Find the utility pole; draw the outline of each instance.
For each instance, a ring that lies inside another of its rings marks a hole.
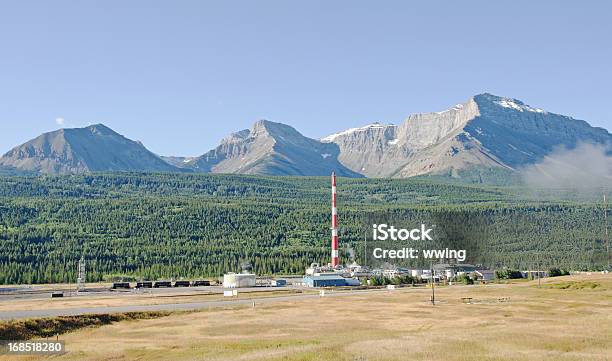
[[[368,265],[367,264],[367,235],[368,231],[367,229],[364,233],[364,266]]]
[[[430,262],[430,271],[432,291],[431,302],[434,307],[435,305],[435,284],[434,277],[433,262]]]
[[[537,274],[538,280],[538,288],[542,287],[541,286],[541,279],[540,266],[539,255],[538,258]]]
[[[610,252],[609,245],[608,223],[607,220],[607,202],[606,195],[605,192],[603,196],[604,210],[604,220],[605,238],[607,257],[607,269],[610,270],[611,266]]]

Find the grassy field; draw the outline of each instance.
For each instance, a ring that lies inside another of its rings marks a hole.
[[[169,293],[165,294],[145,293],[131,293],[114,295],[107,295],[99,296],[93,295],[57,298],[33,299],[13,299],[0,302],[0,311],[37,310],[44,309],[46,310],[55,309],[109,307],[132,305],[155,305],[175,303],[184,303],[227,300],[222,293],[209,291],[202,291],[187,294],[181,293]],[[264,291],[258,291],[240,292],[238,296],[231,299],[253,299],[277,296],[310,293],[317,293],[316,291],[308,290],[298,292],[297,290],[287,289],[272,290],[268,289]]]
[[[535,282],[482,286],[455,286],[439,288],[436,294],[440,303],[433,307],[428,302],[431,290],[423,289],[394,290],[387,293],[339,297],[330,297],[262,305],[252,308],[231,308],[173,315],[157,319],[125,321],[101,327],[84,329],[64,335],[69,352],[58,359],[74,360],[360,360],[612,360],[612,275],[590,275],[561,277],[544,280],[539,288]],[[472,297],[472,304],[462,303],[461,297]],[[18,357],[33,360],[38,358]]]

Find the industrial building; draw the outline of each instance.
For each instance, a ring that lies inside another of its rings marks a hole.
[[[331,287],[354,286],[359,286],[360,284],[359,280],[355,279],[342,277],[341,275],[331,274],[324,274],[316,276],[311,275],[303,277],[303,282],[305,286],[312,287]]]
[[[442,263],[433,265],[434,274],[442,278],[451,279],[457,276],[464,274],[468,274],[476,271],[476,267],[472,265],[468,264],[450,264]]]
[[[251,273],[235,273],[231,272],[223,275],[223,288],[228,288],[255,287],[256,283],[256,275]]]
[[[474,273],[479,281],[490,281],[494,279],[495,277],[495,271],[491,270],[476,270]]]
[[[349,275],[354,278],[365,278],[371,276],[371,272],[369,268],[360,265],[355,262],[354,262],[348,266]]]
[[[531,278],[529,279],[543,278],[548,277],[548,272],[546,271],[531,270],[528,270],[524,271],[520,271],[523,278]]]
[[[331,212],[331,262],[326,266],[319,265],[318,263],[313,263],[306,269],[303,284],[309,287],[355,286],[360,285],[360,281],[354,277],[366,277],[369,273],[368,268],[363,268],[355,263],[346,268],[341,266],[339,260],[338,214],[336,200],[337,200],[336,175],[332,171],[331,178]]]
[[[273,287],[279,287],[286,286],[287,284],[287,280],[283,279],[279,279],[275,280],[271,280],[270,282],[270,285]]]

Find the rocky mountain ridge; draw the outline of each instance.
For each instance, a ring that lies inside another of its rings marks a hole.
[[[511,172],[538,162],[558,148],[573,148],[582,143],[597,144],[612,147],[612,136],[606,129],[593,127],[586,122],[530,106],[518,100],[485,93],[473,97],[444,111],[412,114],[398,125],[376,123],[341,131],[317,140],[306,137],[290,126],[265,120],[256,121],[251,128],[232,133],[222,140],[218,146],[197,157],[160,157],[147,150],[141,143],[127,139],[101,124],[84,128],[64,129],[44,134],[10,151],[0,159],[0,167],[32,172],[56,174],[102,171],[141,171],[227,173],[303,176],[327,175],[334,170],[339,176],[356,177],[384,177],[405,178],[420,175],[438,174],[454,176],[473,169],[497,169]]]
[[[221,141],[220,145],[214,149],[185,163],[184,167],[199,172],[286,175],[326,175],[334,171],[340,176],[359,177],[359,173],[351,171],[337,161],[339,150],[335,144],[326,144],[304,136],[290,126],[265,120],[260,120],[255,123],[252,128],[233,133]]]
[[[344,131],[322,138],[321,141],[337,144],[340,148],[339,161],[349,168],[370,177],[397,177],[402,178],[425,174],[454,172],[473,167],[493,167],[513,170],[539,161],[557,147],[573,148],[581,142],[601,144],[612,144],[612,135],[604,129],[591,127],[587,122],[552,113],[526,105],[518,100],[485,93],[470,98],[467,102],[455,105],[446,111],[412,114],[400,125],[373,124]]]
[[[180,169],[169,164],[153,153],[148,150],[139,142],[128,139],[102,124],[97,124],[82,128],[61,129],[43,134],[27,142],[12,149],[0,158],[0,166],[8,169],[47,174],[74,174],[98,171],[156,171],[171,172],[180,171]]]

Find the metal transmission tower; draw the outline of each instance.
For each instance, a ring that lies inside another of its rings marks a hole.
[[[607,257],[607,269],[610,270],[611,266],[610,252],[609,243],[608,224],[607,217],[608,210],[607,207],[607,201],[606,194],[603,195],[604,211],[604,222],[605,238],[605,242]]]
[[[85,261],[83,257],[83,256],[79,259],[78,268],[77,289],[77,291],[81,291],[85,288],[86,276],[86,270]]]

